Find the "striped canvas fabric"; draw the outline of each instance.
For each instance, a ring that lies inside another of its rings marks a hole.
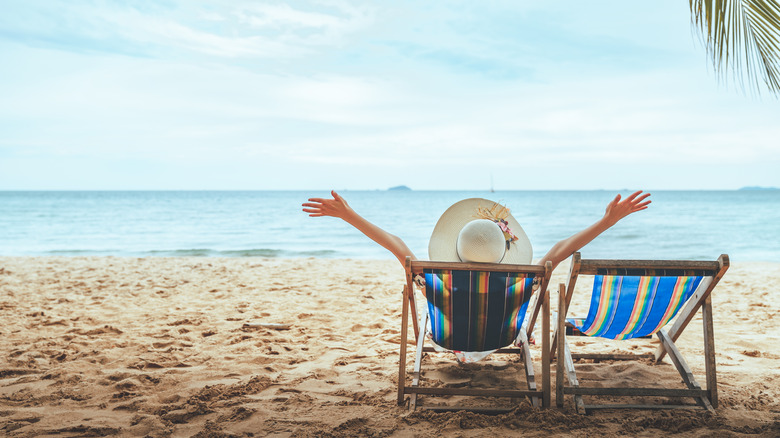
[[[433,341],[446,349],[470,352],[494,350],[512,344],[519,333],[533,289],[534,278],[532,274],[503,273],[491,272],[451,270],[425,270],[426,294],[431,325]]]
[[[584,322],[573,320],[575,326],[585,335],[619,340],[652,335],[665,326],[677,313],[703,280],[702,276],[682,276],[676,277],[654,276],[595,275],[590,308]]]

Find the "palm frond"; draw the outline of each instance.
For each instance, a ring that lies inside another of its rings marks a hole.
[[[727,78],[729,69],[732,75],[743,87],[747,85],[760,93],[764,86],[776,96],[780,95],[780,5],[777,0],[689,0],[692,17],[692,25],[699,30],[708,54],[711,58],[716,73]]]

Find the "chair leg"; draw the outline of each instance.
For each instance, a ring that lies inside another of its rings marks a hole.
[[[420,382],[421,370],[421,364],[423,353],[423,348],[425,340],[425,333],[423,332],[418,336],[413,373],[411,387],[418,387]],[[409,411],[414,411],[416,408],[418,394],[415,392],[410,395]],[[422,323],[423,330],[427,325],[428,315],[426,311],[424,315]]]
[[[406,361],[407,345],[408,329],[409,307],[409,297],[408,299],[409,290],[408,286],[405,286],[403,291],[404,295],[402,302],[402,323],[400,339],[398,384],[397,399],[397,404],[400,405],[404,403],[404,391],[406,376]]]
[[[550,386],[550,318],[549,293],[546,293],[543,304],[542,327],[542,387],[543,395],[542,406],[546,408],[550,406],[551,391]]]
[[[568,344],[563,336],[561,339],[563,346],[563,361],[565,365],[569,386],[575,388],[579,387],[578,381],[576,377],[576,372],[574,367],[573,360]],[[575,394],[574,397],[575,408],[576,412],[583,414],[587,414],[582,396],[579,394]]]
[[[559,287],[559,298],[557,331],[558,335],[556,367],[556,406],[560,408],[563,407],[564,393],[564,375],[565,373],[570,387],[579,387],[571,353],[566,340],[565,321],[566,309],[565,287],[562,283]],[[576,412],[586,414],[583,400],[581,395],[575,394],[574,399]]]
[[[565,306],[565,295],[559,292],[558,314],[557,327],[555,331],[555,335],[562,334],[564,335],[557,341],[556,366],[556,405],[559,409],[563,407],[564,395],[563,391],[564,383],[564,353],[565,331],[565,314],[564,310]],[[555,336],[552,340],[556,340]]]
[[[711,297],[708,295],[702,307],[702,311],[704,338],[705,366],[706,376],[706,385],[709,396],[709,401],[713,408],[718,408],[718,400],[715,353],[713,327]]]
[[[526,374],[526,378],[528,389],[532,391],[536,391],[536,387],[535,376],[533,366],[533,359],[531,355],[528,339],[525,332],[521,330],[520,337],[522,345],[523,359]],[[534,407],[539,407],[540,402],[538,397],[532,396],[531,398],[531,402]]]
[[[420,331],[418,324],[419,318],[417,312],[417,308],[416,301],[414,293],[415,293],[413,288],[411,288],[408,297],[409,304],[415,338],[419,337]]]

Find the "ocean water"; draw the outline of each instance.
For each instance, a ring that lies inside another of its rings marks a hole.
[[[263,191],[87,191],[80,192],[53,191],[49,192],[0,192],[0,256],[84,255],[149,256],[305,257],[391,259],[392,255],[340,220],[332,218],[309,218],[299,207],[309,197],[327,197],[329,192]],[[714,259],[722,253],[728,253],[733,261],[780,261],[780,191],[661,191],[652,193],[653,203],[648,210],[629,216],[583,249],[583,256],[591,258]],[[540,257],[556,242],[588,226],[600,218],[616,191],[510,191],[493,193],[472,191],[343,191],[343,195],[354,209],[373,222],[405,240],[418,257],[427,259],[427,243],[437,219],[449,205],[464,198],[482,197],[501,202],[510,207],[532,242],[535,257]]]

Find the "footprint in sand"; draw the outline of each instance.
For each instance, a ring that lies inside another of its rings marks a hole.
[[[232,339],[228,342],[228,345],[232,345],[253,339],[253,337],[249,335],[240,335],[242,336],[237,336]]]
[[[2,411],[0,416],[7,416],[9,417],[5,425],[0,430],[9,433],[16,430],[29,425],[39,422],[43,417],[36,416],[25,413],[19,413],[17,417],[17,413],[13,411]]]
[[[184,319],[175,321],[175,322],[168,323],[167,325],[171,326],[190,325],[198,325],[201,323],[199,322],[194,322],[187,318]]]
[[[119,329],[109,325],[105,325],[104,327],[99,328],[80,333],[80,334],[89,336],[101,334],[123,334],[123,331]]]
[[[163,349],[172,345],[176,342],[173,341],[168,341],[170,342],[156,342],[151,345],[156,349]]]

